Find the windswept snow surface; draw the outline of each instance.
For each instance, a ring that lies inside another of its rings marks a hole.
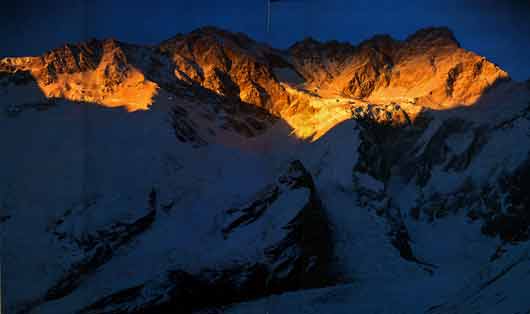
[[[302,150],[300,154],[312,171],[334,227],[337,262],[346,283],[326,288],[292,292],[230,306],[227,313],[408,313],[528,313],[530,308],[528,276],[530,267],[527,242],[515,245],[507,245],[497,238],[485,236],[481,231],[481,221],[474,221],[461,212],[430,221],[413,219],[408,212],[419,196],[414,182],[404,183],[398,176],[384,184],[364,173],[357,173],[357,184],[375,192],[385,191],[402,210],[414,253],[421,260],[433,265],[430,271],[420,265],[400,258],[399,253],[389,242],[385,235],[384,221],[374,212],[358,206],[358,195],[352,192],[352,166],[358,158],[359,134],[353,121],[348,121],[333,129],[319,140],[309,145],[311,153]],[[460,118],[471,125],[488,125],[493,129],[484,145],[462,173],[436,167],[421,193],[452,193],[470,177],[476,185],[486,185],[516,168],[529,158],[530,140],[530,122],[528,114],[521,116],[528,104],[528,97],[512,91],[511,104],[500,98],[495,99],[501,106],[488,105],[447,112],[434,112],[434,118],[416,142],[419,156],[445,119]],[[473,135],[466,132],[445,138],[450,153],[458,154],[468,148]],[[499,248],[508,252],[497,259],[491,258]],[[510,120],[509,126],[498,128],[506,123]]]
[[[117,222],[130,221],[144,214],[154,190],[159,210],[152,225],[133,240],[117,248],[111,259],[81,281],[78,287],[64,297],[38,303],[30,313],[73,313],[105,296],[156,278],[162,270],[172,267],[191,272],[228,263],[233,259],[250,261],[262,253],[255,249],[257,241],[274,242],[281,234],[281,227],[297,213],[285,210],[299,207],[310,197],[307,188],[280,197],[270,212],[285,214],[259,220],[272,225],[247,234],[235,232],[227,244],[220,234],[222,210],[241,206],[274,180],[289,161],[297,158],[310,171],[332,227],[334,254],[333,267],[340,279],[336,286],[291,292],[233,305],[223,309],[228,313],[478,313],[528,313],[530,301],[525,297],[529,287],[528,243],[508,245],[496,237],[485,236],[481,231],[482,222],[470,219],[465,211],[457,211],[433,220],[412,218],[409,211],[421,197],[454,193],[470,178],[479,187],[517,169],[528,158],[530,117],[523,115],[525,94],[502,107],[481,107],[433,113],[433,118],[414,143],[417,157],[422,155],[443,123],[450,118],[458,118],[472,125],[486,125],[491,128],[485,144],[476,152],[463,170],[455,171],[433,163],[431,177],[421,187],[396,175],[385,181],[354,169],[360,157],[361,131],[359,123],[351,119],[344,120],[313,141],[297,139],[289,125],[279,121],[263,134],[250,139],[211,124],[217,135],[208,138],[208,145],[197,147],[177,141],[168,119],[168,112],[175,99],[161,91],[156,102],[150,109],[130,112],[121,108],[107,108],[91,104],[59,101],[44,111],[28,108],[14,116],[0,115],[0,140],[6,148],[2,155],[0,191],[2,215],[10,216],[1,226],[5,236],[2,249],[8,314],[28,307],[32,301],[41,299],[48,289],[79,257],[51,232],[59,219],[79,211],[83,215],[68,219],[57,230],[78,238]],[[426,265],[403,259],[389,239],[389,224],[376,210],[386,202],[399,209],[415,256]],[[449,157],[466,153],[472,145],[474,128],[444,138]],[[360,188],[376,195],[369,206],[362,206]],[[501,245],[506,253],[498,259],[490,259]],[[9,103],[22,96],[13,94],[2,99]],[[256,232],[263,229],[272,232],[265,236]]]
[[[102,267],[73,293],[60,300],[60,308],[52,302],[37,310],[38,313],[71,313],[76,306],[112,291],[131,286],[159,272],[162,264],[177,264],[190,271],[208,265],[214,265],[219,257],[216,248],[223,239],[217,237],[214,222],[218,211],[242,202],[272,180],[275,174],[274,164],[267,161],[266,156],[253,151],[216,143],[197,149],[177,141],[169,124],[167,109],[170,103],[160,102],[149,110],[132,112],[117,108],[110,109],[94,105],[59,101],[47,111],[25,110],[15,117],[2,116],[1,141],[9,148],[3,154],[1,168],[3,209],[10,218],[1,225],[7,234],[2,251],[6,279],[8,306],[19,309],[28,300],[39,298],[75,258],[70,251],[64,250],[49,230],[56,220],[87,202],[93,204],[88,215],[78,217],[67,226],[74,234],[88,230],[93,230],[147,207],[150,190],[156,189],[160,207],[167,209],[158,211],[154,225],[140,237],[119,250],[109,263]]]

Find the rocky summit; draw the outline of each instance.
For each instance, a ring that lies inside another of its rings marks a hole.
[[[208,26],[148,47],[109,39],[68,44],[38,56],[0,58],[0,140],[4,146],[0,168],[0,218],[6,313],[94,314],[175,313],[529,313],[527,292],[530,287],[530,84],[516,81],[494,63],[462,47],[448,27],[422,29],[401,41],[381,34],[357,44],[306,38],[285,49],[277,49],[243,35]]]

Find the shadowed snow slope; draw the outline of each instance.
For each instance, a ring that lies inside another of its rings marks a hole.
[[[422,29],[403,42],[381,35],[355,46],[335,42],[321,43],[307,39],[281,52],[242,35],[211,28],[203,28],[186,35],[178,35],[154,47],[135,46],[113,40],[93,41],[59,48],[38,57],[0,59],[0,140],[4,145],[0,166],[0,219],[7,313],[187,313],[194,312],[253,313],[528,313],[530,304],[524,293],[530,288],[528,279],[530,224],[530,92],[528,84],[509,81],[507,74],[492,63],[460,47],[449,30],[441,28]]]

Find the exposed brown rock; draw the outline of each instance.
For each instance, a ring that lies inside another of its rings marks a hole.
[[[403,41],[394,39],[387,35],[378,35],[357,45],[332,41],[324,43],[308,38],[295,44],[284,52],[254,41],[244,34],[229,32],[212,27],[204,27],[185,35],[179,34],[153,48],[125,44],[112,39],[101,41],[96,40],[55,49],[39,57],[7,58],[0,60],[0,72],[30,71],[47,97],[62,97],[72,100],[90,101],[112,106],[126,106],[132,110],[145,109],[151,104],[158,88],[168,89],[181,83],[201,87],[218,94],[228,101],[241,101],[255,105],[287,120],[294,115],[315,113],[321,110],[312,107],[310,97],[322,98],[339,97],[358,98],[377,103],[404,102],[438,109],[473,104],[498,82],[509,79],[508,74],[486,59],[462,48],[448,28],[428,28],[420,30]],[[278,69],[288,70],[291,74],[300,76],[304,81],[298,83],[286,82],[278,73]]]
[[[355,47],[347,44],[319,43],[313,40],[306,40],[291,46],[290,52],[296,60],[292,63],[297,67],[298,72],[303,74],[309,85],[316,86],[316,90],[330,90],[346,96],[369,99],[376,101],[400,101],[405,100],[429,107],[444,108],[462,105],[472,105],[484,93],[497,82],[508,79],[508,74],[494,64],[482,57],[461,48],[450,30],[446,28],[427,28],[418,31],[402,42],[385,35],[376,36]]]
[[[276,52],[269,47],[255,42],[243,34],[234,34],[211,27],[205,27],[197,30],[185,36],[177,36],[161,44],[159,50],[170,56],[176,66],[176,75],[196,82],[204,87],[222,95],[232,98],[238,98],[243,101],[268,109],[271,113],[279,113],[281,109],[288,106],[289,100],[287,93],[275,76],[272,70],[273,66],[280,64],[287,65],[279,56],[275,56]]]

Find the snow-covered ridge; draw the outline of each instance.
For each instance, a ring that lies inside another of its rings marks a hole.
[[[527,311],[530,305],[524,297],[530,221],[529,214],[530,91],[527,85],[505,81],[504,72],[461,48],[446,29],[427,29],[400,43],[381,35],[355,47],[337,43],[302,42],[313,64],[301,62],[294,50],[278,51],[241,35],[208,28],[176,37],[156,47],[141,47],[110,40],[70,45],[38,57],[2,60],[0,82],[0,139],[6,146],[0,165],[0,225],[5,238],[2,249],[7,290],[5,297],[9,313],[122,313],[216,311],[239,313],[375,312],[384,313],[447,313]],[[349,91],[326,89],[316,83],[350,76]],[[321,63],[327,74],[309,79],[307,72]],[[415,81],[413,88],[404,73],[413,68]],[[470,106],[447,108],[453,100]],[[429,71],[420,66],[435,57]],[[431,103],[418,101],[429,91]],[[351,97],[358,91],[369,92],[369,96]],[[351,65],[366,61],[360,68]]]
[[[256,42],[244,34],[233,33],[212,27],[203,27],[187,34],[179,34],[153,47],[127,44],[113,39],[89,41],[77,44],[68,44],[37,57],[7,58],[0,60],[0,72],[30,72],[45,96],[100,103],[109,107],[124,106],[130,111],[146,109],[155,102],[161,90],[172,93],[180,93],[189,86],[200,87],[224,98],[257,106],[287,121],[299,136],[306,137],[319,136],[330,128],[329,115],[337,116],[338,111],[319,107],[318,102],[328,103],[335,100],[343,105],[343,98],[360,100],[365,103],[407,103],[438,109],[472,105],[480,100],[486,92],[509,79],[508,74],[486,59],[462,48],[448,28],[429,28],[420,30],[404,41],[399,41],[385,35],[378,35],[355,46],[336,42],[320,43],[311,39],[303,40],[284,51]],[[313,116],[311,124],[300,123],[309,116]],[[344,120],[339,118],[333,125]]]

